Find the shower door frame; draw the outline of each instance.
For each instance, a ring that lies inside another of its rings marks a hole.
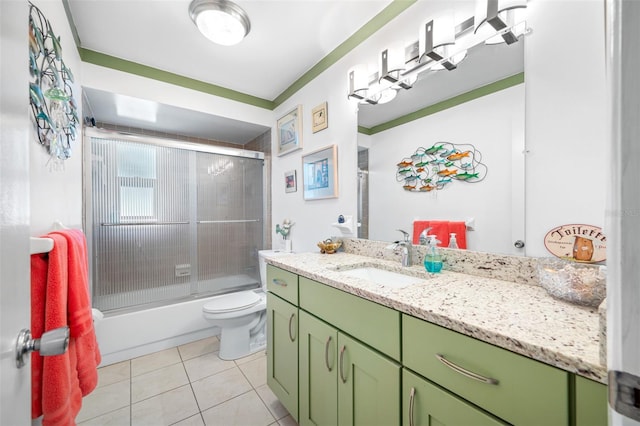
[[[96,128],[85,128],[83,132],[83,183],[83,226],[87,242],[87,247],[89,262],[89,286],[91,295],[93,299],[93,262],[90,260],[94,258],[93,247],[93,234],[94,226],[93,222],[92,189],[92,159],[91,138],[112,139],[120,141],[137,143],[168,148],[175,148],[189,151],[223,155],[242,158],[261,160],[265,161],[265,156],[262,152],[243,149],[195,143],[177,140]],[[265,243],[264,238],[267,213],[267,193],[262,196],[263,248]],[[189,250],[193,268],[198,271],[197,256],[192,253],[198,249],[192,245]],[[266,172],[267,167],[263,164],[263,189],[267,180]],[[196,218],[189,223],[190,228],[197,227],[198,222]],[[190,198],[191,207],[198,202],[195,196]],[[195,280],[191,280],[192,292],[194,286],[197,286],[197,274]],[[135,307],[116,309],[116,311],[134,309],[140,309]],[[149,307],[156,306],[153,302]],[[194,297],[192,293],[187,297]],[[145,303],[144,308],[148,307]]]

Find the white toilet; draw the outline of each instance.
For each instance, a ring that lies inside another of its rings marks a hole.
[[[232,360],[241,358],[264,349],[266,344],[266,258],[279,256],[287,253],[271,250],[263,250],[258,252],[260,269],[261,289],[241,291],[214,297],[211,301],[203,306],[203,316],[214,325],[221,328],[219,357],[224,360]]]

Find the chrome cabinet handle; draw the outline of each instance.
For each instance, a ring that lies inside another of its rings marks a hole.
[[[416,390],[413,386],[410,391],[409,406],[409,426],[414,426],[414,403]]]
[[[329,361],[328,357],[329,353],[329,346],[332,339],[331,335],[330,337],[329,335],[325,345],[325,364],[329,372],[333,371],[332,370],[331,366],[329,365]]]
[[[291,314],[289,321],[289,335],[291,342],[294,342],[295,340],[295,336],[293,335],[292,328],[293,319],[295,318],[295,314]]]
[[[439,354],[435,354],[435,357],[441,362],[453,370],[469,378],[479,381],[483,383],[494,385],[498,385],[499,383],[498,379],[488,378],[472,372],[461,367],[455,364],[448,360],[443,356]]]
[[[344,344],[340,351],[339,370],[340,378],[343,383],[346,383],[347,379],[344,377],[343,370],[343,358],[346,347]]]
[[[287,287],[287,282],[281,279],[274,278],[272,281],[273,284],[276,285],[283,287]]]

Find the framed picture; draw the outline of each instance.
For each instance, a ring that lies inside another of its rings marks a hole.
[[[312,111],[312,129],[313,133],[320,131],[328,127],[328,120],[327,101],[315,107]]]
[[[297,190],[297,185],[296,170],[292,170],[292,171],[285,172],[285,192],[287,193],[296,192]]]
[[[302,148],[302,106],[298,105],[297,107],[278,120],[277,122],[278,156],[283,155]]]
[[[303,169],[303,195],[305,200],[312,200],[338,197],[337,160],[337,145],[332,145],[305,155],[302,157]]]

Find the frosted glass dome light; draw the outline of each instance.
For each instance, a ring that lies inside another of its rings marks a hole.
[[[193,0],[189,7],[189,14],[201,33],[208,39],[215,43],[227,46],[235,45],[244,39],[249,32],[251,27],[249,18],[245,11],[239,6],[231,1],[223,0]]]

